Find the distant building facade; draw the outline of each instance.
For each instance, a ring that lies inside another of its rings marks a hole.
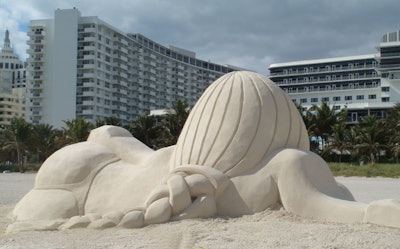
[[[362,116],[375,114],[379,117],[385,116],[386,110],[392,107],[398,102],[400,102],[400,52],[399,31],[383,35],[379,45],[377,54],[310,60],[271,64],[269,68],[270,74],[270,79],[276,83],[291,97],[293,101],[301,105],[304,109],[308,109],[314,104],[318,105],[325,102],[336,109],[348,109],[348,122],[358,122]]]
[[[126,34],[97,17],[82,17],[78,9],[56,10],[54,19],[38,20],[32,20],[29,27],[28,54],[27,68],[28,74],[27,84],[29,100],[27,110],[28,120],[33,123],[47,123],[57,127],[63,126],[63,120],[82,118],[91,122],[108,117],[118,117],[124,125],[131,123],[135,117],[153,110],[170,108],[172,103],[180,99],[186,99],[190,106],[194,104],[208,85],[223,74],[239,69],[232,66],[225,66],[197,59],[195,53],[190,51],[171,46],[163,46],[139,34]]]
[[[20,118],[25,118],[25,109],[26,87],[25,89],[26,81],[26,72],[24,64],[14,52],[13,48],[11,46],[9,31],[6,29],[5,34],[4,43],[0,55],[0,127],[10,124],[11,119],[15,117]]]

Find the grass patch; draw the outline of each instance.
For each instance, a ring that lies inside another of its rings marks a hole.
[[[328,163],[329,166],[332,172],[335,176],[349,176],[372,177],[381,177],[400,178],[400,164],[380,164],[380,163],[373,165],[361,165],[363,166],[353,164],[345,163]]]

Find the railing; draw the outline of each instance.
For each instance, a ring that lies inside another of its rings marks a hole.
[[[298,80],[298,79],[290,81],[285,81],[287,82],[281,81],[273,81],[278,85],[287,85],[306,84],[319,84],[326,83],[337,82],[344,81],[342,82],[351,81],[361,81],[371,79],[377,79],[377,81],[380,77],[377,75],[366,75],[368,76],[356,77],[350,77],[346,76],[327,79],[322,79],[302,80]]]
[[[343,86],[339,87],[328,87],[330,88],[322,87],[315,87],[311,89],[310,88],[306,89],[292,88],[291,90],[288,88],[284,88],[283,90],[287,93],[298,93],[317,92],[336,91],[345,90],[349,90],[366,89],[377,88],[381,86],[378,84],[374,86],[372,85],[362,85],[351,87],[350,86],[344,87]]]
[[[319,68],[311,70],[307,69],[309,70],[298,69],[290,71],[289,70],[285,72],[284,71],[280,72],[270,73],[271,76],[291,75],[306,75],[322,73],[330,72],[349,71],[353,71],[358,69],[362,69],[363,70],[377,68],[378,66],[379,65],[374,65],[370,64],[372,65],[367,65],[349,66],[333,67],[335,68],[330,67],[329,69],[327,68]]]

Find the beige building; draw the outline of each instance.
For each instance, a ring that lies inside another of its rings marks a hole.
[[[26,112],[25,104],[26,88],[16,88],[12,89],[11,93],[1,93],[0,96],[0,127],[4,127],[5,125],[9,125],[12,118],[24,118],[25,120],[25,110]]]
[[[0,54],[0,127],[2,127],[9,124],[10,120],[15,117],[25,118],[25,104],[26,90],[25,86],[26,76],[26,71],[23,63],[14,52],[10,42],[9,31],[6,29],[5,35],[4,44]]]

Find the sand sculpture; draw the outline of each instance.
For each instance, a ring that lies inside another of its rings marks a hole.
[[[110,126],[103,126],[92,131],[87,141],[62,148],[45,161],[37,175],[34,187],[16,206],[13,212],[16,221],[8,226],[8,231],[63,229],[83,227],[100,229],[117,226],[128,228],[138,228],[146,225],[184,219],[219,216],[232,217],[259,212],[279,204],[288,211],[300,216],[335,222],[367,222],[400,228],[400,203],[395,200],[383,200],[367,204],[356,202],[350,192],[343,186],[337,183],[323,159],[309,151],[309,138],[302,119],[294,105],[281,89],[264,76],[251,72],[243,71],[226,74],[211,85],[202,96],[192,110],[176,145],[155,151],[151,150],[122,128]]]

